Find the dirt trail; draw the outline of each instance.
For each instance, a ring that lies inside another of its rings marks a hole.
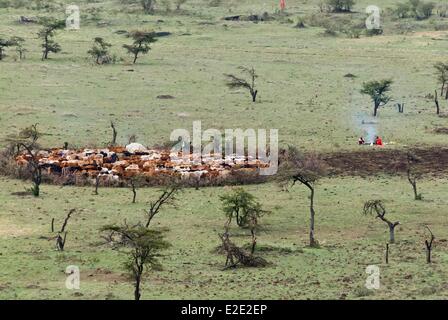
[[[323,154],[322,158],[330,167],[330,174],[357,175],[371,175],[384,173],[391,174],[401,174],[406,172],[407,166],[407,151],[403,150],[377,149],[362,150],[353,152],[342,152]],[[440,175],[448,173],[448,148],[434,147],[423,149],[415,149],[409,150],[421,160],[420,163],[416,164],[415,168],[425,174]]]

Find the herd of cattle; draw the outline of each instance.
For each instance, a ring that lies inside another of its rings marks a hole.
[[[225,178],[234,171],[241,171],[256,172],[260,168],[269,166],[258,160],[236,155],[223,157],[205,156],[198,158],[191,154],[184,155],[180,152],[172,152],[168,150],[150,150],[139,144],[134,143],[124,147],[112,147],[100,149],[66,150],[61,149],[43,150],[38,152],[34,155],[41,168],[49,174],[54,174],[66,176],[71,175],[79,175],[94,179],[99,176],[100,180],[112,182],[141,175],[148,177],[164,174],[181,177],[183,179],[199,179],[206,178],[210,179]],[[26,166],[32,159],[31,155],[24,153],[16,157],[17,163],[21,166]]]

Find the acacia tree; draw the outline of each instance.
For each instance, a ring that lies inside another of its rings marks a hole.
[[[123,45],[124,48],[134,57],[133,62],[135,64],[140,54],[147,54],[151,49],[150,44],[157,41],[155,32],[141,31],[137,30],[130,33],[129,36],[133,39],[133,43],[130,45]]]
[[[236,188],[231,192],[225,195],[220,196],[223,206],[223,210],[228,220],[226,224],[229,225],[231,224],[233,218],[235,218],[237,225],[241,227],[247,226],[247,225],[251,211],[258,211],[262,214],[261,206],[256,200],[255,196],[248,192],[242,188]]]
[[[165,230],[154,230],[146,228],[140,225],[130,227],[126,223],[121,226],[114,225],[104,226],[101,230],[109,233],[108,239],[119,247],[126,248],[129,259],[125,264],[125,266],[134,281],[134,300],[140,300],[141,296],[141,283],[144,271],[147,270],[160,270],[161,266],[158,260],[161,251],[168,248],[170,244],[164,240],[164,234]],[[114,236],[118,236],[118,242],[114,241]]]
[[[112,45],[111,44],[106,42],[103,38],[99,37],[95,37],[97,38],[94,38],[94,43],[91,49],[87,52],[94,60],[96,64],[101,64],[110,63],[111,59],[111,58],[108,51],[109,49]]]
[[[226,85],[231,89],[239,89],[241,88],[246,89],[249,91],[252,98],[252,102],[256,102],[258,91],[256,88],[256,80],[258,77],[253,67],[249,68],[240,66],[239,68],[241,71],[249,76],[249,80],[243,79],[245,78],[238,77],[232,74],[225,74],[227,81]]]
[[[375,81],[371,81],[363,84],[363,89],[359,92],[370,96],[374,104],[374,109],[373,116],[377,117],[377,112],[379,108],[385,105],[390,101],[391,97],[386,94],[391,90],[391,86],[394,81],[386,79],[386,80]]]
[[[48,59],[49,53],[57,53],[61,51],[60,45],[53,40],[55,33],[58,29],[64,28],[66,24],[64,20],[58,20],[51,18],[41,18],[39,22],[43,27],[38,33],[38,37],[42,39],[43,43],[41,45],[43,49],[42,54],[42,60]]]
[[[297,148],[290,146],[286,150],[282,150],[279,169],[276,177],[278,182],[281,184],[284,189],[287,189],[289,185],[293,186],[297,183],[299,183],[306,187],[310,192],[309,200],[310,199],[309,209],[310,213],[310,222],[309,243],[310,247],[317,247],[319,244],[315,236],[315,214],[316,214],[314,206],[315,198],[315,189],[317,181],[326,173],[326,165],[315,155],[311,155],[305,156],[300,153]]]
[[[374,215],[378,218],[383,221],[388,225],[389,229],[390,237],[389,242],[394,244],[395,240],[395,227],[400,224],[397,220],[397,222],[392,222],[385,217],[387,212],[383,203],[381,200],[369,200],[364,204],[363,213],[363,214],[368,215]]]
[[[444,63],[440,62],[434,65],[435,70],[436,68],[436,72],[435,74],[437,78],[437,80],[441,86],[440,94],[442,98],[444,94],[445,85],[448,83],[448,63]],[[446,89],[445,99],[448,99],[448,85]]]
[[[9,136],[7,140],[17,150],[17,154],[23,151],[26,153],[28,163],[27,167],[31,175],[31,179],[33,184],[30,190],[35,197],[39,197],[40,193],[40,187],[42,180],[42,170],[37,157],[36,154],[39,147],[38,140],[42,135],[37,128],[37,123],[31,126],[20,131],[18,135]]]

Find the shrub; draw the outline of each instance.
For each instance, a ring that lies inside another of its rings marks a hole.
[[[396,17],[401,19],[405,18],[426,19],[432,16],[434,8],[435,8],[435,4],[431,2],[424,2],[420,0],[408,0],[408,3],[401,3],[397,4],[395,9],[392,12]]]
[[[329,8],[332,12],[350,12],[352,7],[354,6],[355,2],[354,0],[327,0],[326,3]]]

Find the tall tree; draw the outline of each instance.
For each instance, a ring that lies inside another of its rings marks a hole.
[[[133,62],[135,64],[140,54],[147,54],[151,49],[150,44],[157,41],[155,32],[139,31],[134,31],[130,33],[130,37],[133,39],[133,43],[130,45],[122,45],[134,57]]]
[[[42,45],[41,45],[43,49],[42,54],[42,60],[48,59],[49,53],[57,53],[61,51],[60,45],[53,40],[56,31],[65,27],[66,23],[64,20],[59,20],[51,18],[41,18],[39,21],[43,27],[38,33],[38,37],[43,41]]]
[[[310,211],[309,244],[311,247],[315,247],[319,245],[315,235],[315,207],[314,209],[316,183],[326,173],[326,165],[315,155],[311,155],[305,156],[300,153],[297,148],[290,146],[286,150],[282,150],[280,160],[280,166],[276,177],[279,183],[286,189],[290,183],[293,187],[297,183],[299,183],[306,187],[310,192],[309,200],[310,198],[309,211]]]
[[[393,82],[392,80],[386,80],[376,81],[371,81],[363,84],[363,87],[361,91],[362,94],[365,94],[370,96],[374,104],[374,110],[373,115],[377,117],[377,112],[379,108],[385,105],[389,102],[391,98],[386,94],[391,90],[391,86]]]
[[[248,90],[252,98],[252,102],[256,102],[258,91],[256,88],[256,79],[259,77],[256,73],[254,68],[240,67],[239,68],[241,71],[249,76],[249,80],[236,76],[232,74],[225,74],[227,81],[226,85],[231,89],[237,89],[242,88]]]

